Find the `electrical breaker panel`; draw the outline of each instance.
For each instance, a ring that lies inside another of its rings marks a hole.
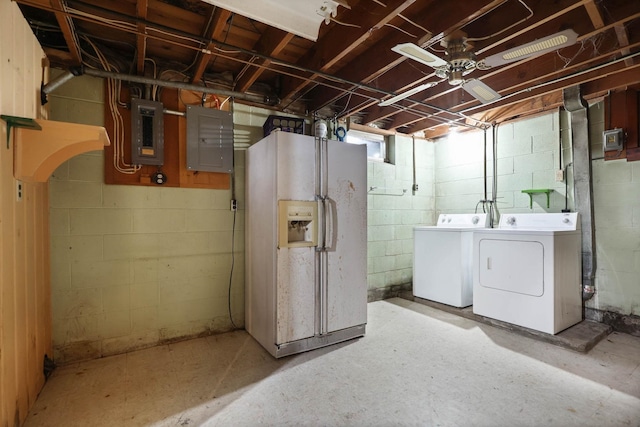
[[[610,130],[605,130],[603,133],[603,151],[607,151],[622,150],[624,141],[624,134],[623,129],[617,128]]]
[[[146,165],[163,165],[164,159],[164,133],[163,104],[159,102],[133,98],[131,104],[131,110],[132,124],[131,147],[132,163]]]
[[[187,106],[186,116],[187,122],[187,170],[199,171],[229,173],[233,172],[233,121],[231,112],[196,106]]]

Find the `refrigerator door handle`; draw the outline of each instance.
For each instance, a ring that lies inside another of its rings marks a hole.
[[[317,253],[325,250],[326,240],[326,209],[325,205],[326,205],[325,199],[321,197],[317,197],[318,207],[318,219],[319,223],[317,229],[318,237],[316,249]]]
[[[337,214],[336,205],[335,201],[328,197],[325,200],[325,207],[326,211],[324,215],[325,219],[324,226],[324,250],[330,250],[335,249],[334,246],[335,245],[337,228],[334,226],[337,222]]]

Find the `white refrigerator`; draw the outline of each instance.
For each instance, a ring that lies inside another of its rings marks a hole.
[[[364,335],[367,318],[367,240],[366,147],[291,133],[276,131],[247,149],[246,168],[246,196],[245,329],[276,358],[333,344]]]

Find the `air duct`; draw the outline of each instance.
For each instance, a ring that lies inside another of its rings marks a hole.
[[[593,205],[592,173],[591,162],[591,152],[589,136],[589,125],[587,104],[581,96],[579,85],[563,89],[564,108],[570,113],[571,135],[573,166],[575,209],[580,213],[582,229],[582,258],[583,286],[582,290],[583,300],[591,299],[595,293],[596,254],[595,249],[595,231]]]
[[[41,84],[41,90],[40,94],[41,100],[41,105],[45,105],[48,101],[47,95],[52,92],[56,89],[75,77],[81,74],[80,68],[72,67],[67,71],[61,74],[51,81],[46,84]]]

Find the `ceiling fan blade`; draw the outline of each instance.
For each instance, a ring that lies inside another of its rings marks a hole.
[[[406,98],[427,89],[432,87],[438,84],[438,82],[429,82],[431,83],[426,83],[415,87],[407,91],[388,99],[382,101],[377,105],[382,106],[388,106],[396,102]]]
[[[392,49],[393,51],[404,56],[434,68],[442,66],[447,64],[447,62],[437,56],[434,55],[417,45],[412,43],[404,43],[396,45]]]
[[[471,95],[478,100],[484,104],[490,103],[500,98],[502,96],[487,85],[481,81],[476,79],[472,79],[467,81],[462,84],[462,88]]]
[[[529,57],[553,51],[568,46],[573,45],[577,40],[578,34],[571,29],[568,29],[531,42],[488,57],[481,61],[487,66],[493,67],[517,61]]]

